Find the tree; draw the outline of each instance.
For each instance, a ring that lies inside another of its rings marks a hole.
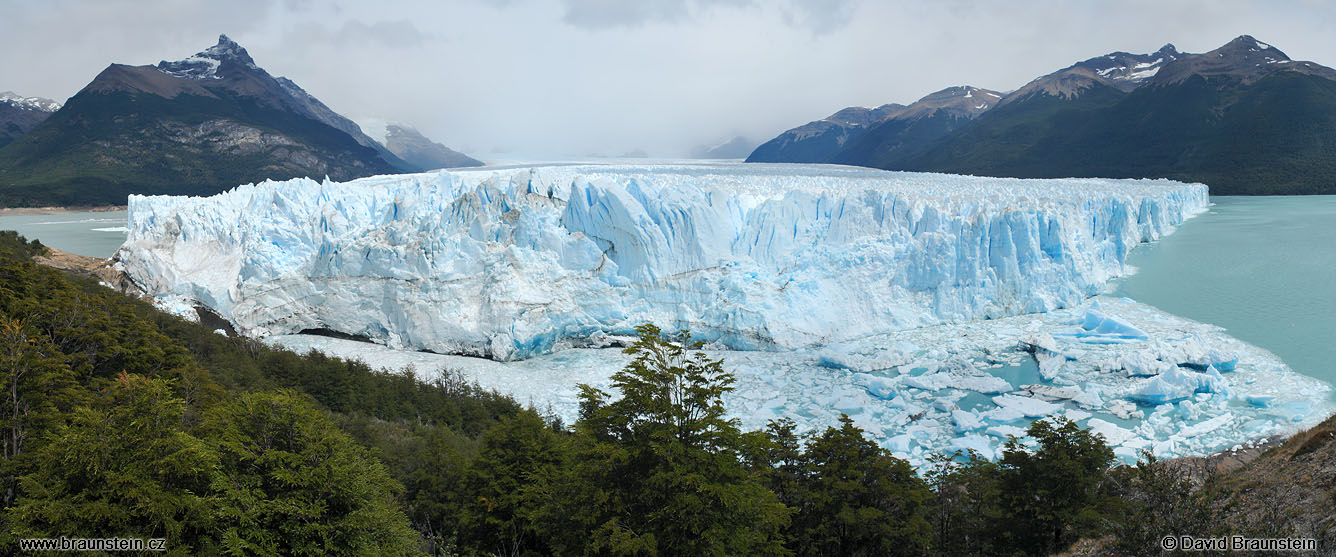
[[[102,537],[167,538],[171,554],[187,555],[208,550],[212,545],[210,526],[210,485],[217,471],[218,458],[201,440],[181,430],[185,403],[174,395],[166,381],[122,373],[95,406],[77,408],[70,424],[57,430],[47,444],[33,454],[32,472],[22,477],[23,496],[12,509],[13,529],[24,537]]]
[[[205,419],[207,438],[219,455],[220,473],[214,487],[219,499],[215,517],[222,535],[221,543],[225,553],[250,555],[346,553],[396,555],[417,553],[417,538],[393,497],[401,488],[388,474],[383,465],[338,428],[301,395],[288,391],[246,394],[211,409]]]
[[[803,487],[791,530],[792,547],[801,555],[909,555],[926,553],[930,542],[931,526],[927,519],[925,505],[931,495],[927,487],[906,461],[896,457],[863,436],[863,431],[846,415],[841,415],[839,428],[830,427],[822,434],[808,441],[804,455]]]
[[[568,459],[563,458],[564,442],[535,412],[529,411],[502,420],[482,435],[482,448],[469,467],[466,481],[468,501],[463,501],[467,510],[461,518],[460,529],[465,531],[467,538],[460,541],[499,555],[550,554],[551,550],[546,546],[547,530],[536,518],[536,512],[546,495],[543,484],[559,465],[567,464]]]
[[[736,421],[726,418],[721,396],[732,390],[734,378],[724,370],[721,361],[711,360],[702,352],[687,353],[700,345],[691,343],[686,331],[668,339],[653,325],[642,325],[638,341],[624,351],[635,359],[611,378],[621,397],[610,403],[608,393],[581,385],[581,420],[576,424],[578,477],[590,487],[583,494],[582,519],[592,532],[588,549],[597,552],[684,555],[783,554],[780,532],[787,520],[787,510],[742,462],[739,453],[744,443]]]
[[[1135,466],[1122,466],[1114,470],[1113,477],[1121,483],[1121,500],[1124,506],[1112,522],[1120,550],[1131,554],[1158,547],[1163,536],[1188,532],[1200,537],[1214,537],[1230,533],[1225,521],[1224,502],[1228,497],[1215,491],[1220,479],[1214,470],[1204,466],[1202,486],[1195,485],[1190,476],[1187,462],[1179,463],[1160,461],[1149,451],[1142,451],[1142,457]]]
[[[795,422],[789,418],[783,418],[779,420],[770,420],[765,431],[751,432],[744,434],[744,439],[747,443],[743,456],[749,468],[762,477],[766,486],[777,495],[780,501],[791,509],[796,509],[803,497],[802,493],[805,463],[801,444],[797,434]]]
[[[2,505],[6,508],[13,504],[18,496],[16,479],[20,472],[20,461],[35,440],[40,442],[40,436],[62,422],[64,413],[71,410],[80,397],[74,375],[62,361],[60,352],[42,335],[34,331],[23,320],[0,317],[0,362],[4,392],[0,399],[0,471]]]
[[[1026,433],[1039,445],[1032,451],[1027,449],[1018,438],[1012,437],[1005,444],[1001,462],[1001,499],[1009,517],[1003,522],[1006,533],[1017,548],[1028,553],[1049,553],[1063,549],[1080,536],[1100,526],[1099,503],[1104,492],[1108,469],[1114,460],[1114,454],[1100,435],[1081,428],[1066,418],[1054,417],[1034,422]]]
[[[1000,467],[971,449],[960,461],[962,455],[935,455],[929,459],[932,466],[926,475],[934,494],[930,514],[935,524],[935,552],[957,555],[979,555],[996,553],[995,548],[1003,547],[1006,541],[999,538],[999,523],[1006,514],[1000,502]]]

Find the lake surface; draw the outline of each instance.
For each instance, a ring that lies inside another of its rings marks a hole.
[[[15,230],[29,239],[38,239],[45,245],[76,254],[94,257],[111,257],[126,238],[127,211],[111,211],[107,212],[75,212],[56,214],[0,216],[0,230]]]
[[[1183,317],[1224,327],[1235,337],[1273,352],[1297,371],[1336,384],[1336,254],[1336,196],[1305,196],[1301,197],[1213,197],[1210,211],[1185,223],[1178,231],[1154,244],[1138,247],[1128,259],[1140,272],[1113,285],[1114,294],[1126,296]],[[78,254],[109,258],[124,240],[125,211],[11,216],[0,216],[0,229],[13,229],[53,247]]]
[[[1128,259],[1140,271],[1114,285],[1114,293],[1154,306],[1172,314],[1224,327],[1234,337],[1273,352],[1296,371],[1336,384],[1336,261],[1336,196],[1292,196],[1288,197],[1213,197],[1210,211],[1185,223],[1173,234],[1152,245],[1138,247]]]

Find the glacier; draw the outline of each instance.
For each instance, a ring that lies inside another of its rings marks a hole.
[[[571,423],[576,417],[578,382],[608,390],[611,375],[628,362],[620,349],[641,322],[690,331],[738,378],[726,406],[749,429],[764,428],[768,420],[789,416],[804,430],[826,427],[845,413],[881,445],[921,467],[933,453],[969,449],[992,458],[1033,419],[1061,414],[1102,434],[1125,462],[1150,449],[1162,457],[1204,454],[1312,425],[1333,411],[1328,384],[1293,372],[1271,353],[1230,337],[1217,327],[1179,318],[1131,300],[1103,295],[1109,280],[1133,272],[1124,261],[1134,245],[1159,239],[1208,206],[1207,186],[1160,180],[1024,180],[891,172],[817,165],[652,164],[575,164],[451,170],[332,183],[305,179],[245,185],[209,198],[131,196],[127,240],[116,256],[118,266],[162,306],[190,318],[196,305],[218,312],[240,333],[301,352],[313,349],[391,369],[410,368],[426,379],[446,368]],[[363,337],[372,343],[300,333],[321,329]]]
[[[303,179],[246,185],[209,198],[130,196],[127,241],[117,255],[119,267],[146,291],[165,300],[196,302],[229,320],[244,335],[260,337],[322,329],[360,336],[392,347],[515,360],[591,344],[591,339],[632,334],[636,325],[649,322],[736,350],[812,349],[913,328],[1050,311],[1071,306],[1102,291],[1110,278],[1126,275],[1125,257],[1135,244],[1155,240],[1208,206],[1207,186],[1160,180],[1061,179],[1027,180],[890,172],[829,166],[695,164],[691,165],[563,165],[465,170],[366,178],[344,183]]]

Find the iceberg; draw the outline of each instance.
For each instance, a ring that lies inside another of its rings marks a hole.
[[[130,196],[127,241],[117,255],[119,267],[150,294],[190,299],[229,320],[241,335],[260,337],[320,329],[364,337],[392,347],[515,360],[586,345],[596,335],[625,335],[646,321],[668,330],[684,329],[734,350],[810,349],[918,327],[1041,312],[1072,306],[1101,291],[1110,278],[1126,275],[1125,256],[1135,244],[1155,240],[1208,205],[1206,186],[1161,180],[1052,179],[1027,180],[893,172],[820,165],[724,165],[579,165],[463,170],[366,178],[343,183],[305,179],[245,185],[212,197]],[[830,366],[866,370],[897,363],[896,353],[875,353],[827,359]],[[1093,329],[1100,334],[1129,335],[1110,321]]]
[[[1100,311],[1095,306],[1086,311],[1073,330],[1060,332],[1061,335],[1072,337],[1086,343],[1114,343],[1148,339],[1147,334],[1123,320],[1106,314]]]
[[[1091,418],[1087,421],[1087,425],[1092,432],[1103,436],[1107,444],[1112,447],[1117,447],[1130,440],[1137,437],[1136,433],[1130,430],[1117,425],[1111,422],[1097,418]]]
[[[1145,381],[1128,395],[1129,399],[1146,404],[1157,405],[1185,400],[1198,393],[1219,393],[1228,394],[1228,388],[1217,370],[1211,369],[1206,373],[1191,371],[1182,367],[1174,367],[1167,372]]]

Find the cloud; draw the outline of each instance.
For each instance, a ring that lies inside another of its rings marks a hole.
[[[52,0],[48,2],[7,2],[0,18],[0,90],[65,100],[110,63],[151,64],[163,59],[179,59],[212,45],[221,32],[238,41],[272,74],[287,76],[337,111],[358,121],[398,120],[451,147],[473,144],[484,159],[495,146],[530,154],[559,156],[644,149],[652,155],[673,156],[741,134],[759,141],[847,106],[911,102],[930,92],[961,83],[1005,91],[1083,59],[1115,51],[1150,52],[1170,41],[1187,52],[1203,52],[1245,33],[1274,44],[1293,57],[1336,66],[1336,5],[1310,0],[1264,3],[1247,0],[1128,0],[1115,11],[1082,2],[1026,0],[1004,3],[958,0],[620,0],[288,0],[277,2],[262,0]]]
[[[346,44],[356,45],[372,43],[392,48],[409,48],[421,46],[429,36],[420,31],[412,22],[405,20],[381,21],[369,25],[358,21],[345,22],[335,35],[336,40]]]
[[[672,24],[716,16],[715,11],[721,9],[745,10],[755,16],[768,9],[776,9],[784,23],[793,27],[807,29],[819,34],[833,31],[848,23],[854,11],[854,0],[771,0],[764,2],[752,0],[561,0],[564,10],[562,21],[574,27],[589,30],[599,30],[621,28],[634,28],[652,24]],[[514,4],[517,0],[492,0],[504,8]]]
[[[825,34],[834,32],[846,26],[852,19],[856,10],[856,4],[854,0],[793,0],[780,4],[784,21],[791,26],[808,29],[817,34]]]
[[[638,0],[634,1],[616,0],[564,0],[565,13],[563,17],[564,22],[573,26],[586,29],[601,29],[615,27],[636,27],[649,23],[676,22],[686,17],[689,11],[687,0]]]

